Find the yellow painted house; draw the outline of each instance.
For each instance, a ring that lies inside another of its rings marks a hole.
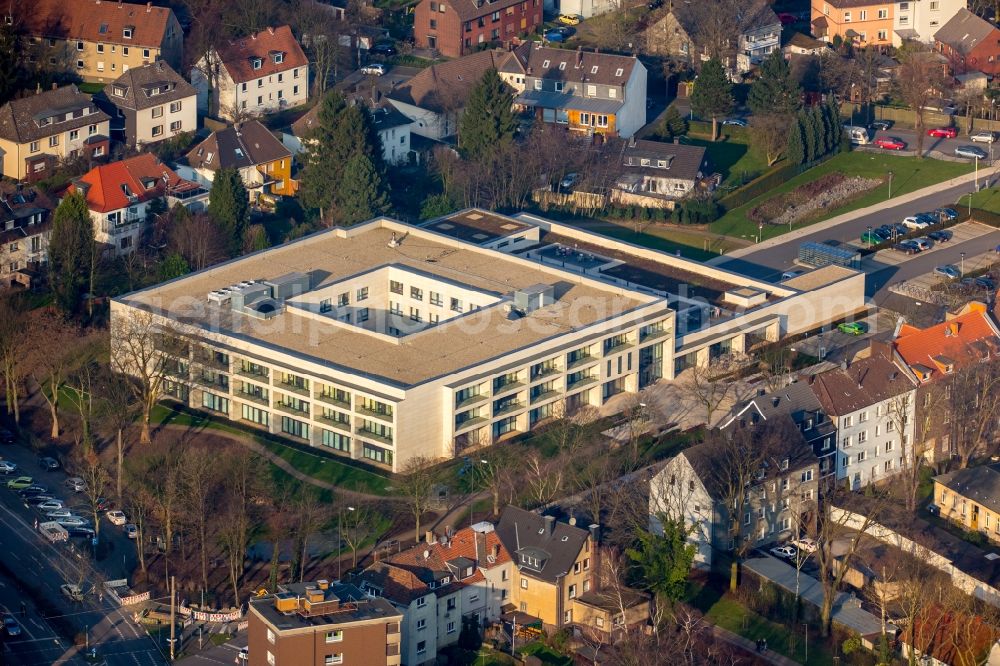
[[[1000,542],[1000,464],[992,464],[958,470],[934,477],[934,491],[933,500],[942,517],[953,522],[970,531],[979,531],[991,541]]]

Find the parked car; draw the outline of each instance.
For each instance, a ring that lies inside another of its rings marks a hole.
[[[970,140],[976,143],[993,143],[996,139],[996,133],[988,130],[981,130],[970,134]]]
[[[68,516],[55,519],[56,522],[65,527],[78,527],[87,526],[90,524],[88,520],[79,516],[73,515]]]
[[[957,129],[953,127],[939,127],[927,130],[927,136],[939,138],[956,138],[958,134]]]
[[[959,213],[955,209],[946,207],[944,208],[939,208],[934,211],[942,221],[951,221],[956,219],[959,217]]]
[[[547,41],[554,42],[564,42],[577,32],[574,28],[566,26],[561,27],[557,27],[546,31],[543,36]]]
[[[25,498],[32,495],[42,494],[47,492],[47,488],[38,484],[32,484],[17,491],[18,497]]]
[[[60,468],[60,463],[54,458],[50,456],[41,456],[38,460],[39,467],[46,471],[54,471]]]
[[[872,245],[876,245],[889,239],[889,238],[884,231],[877,229],[867,230],[861,234],[860,240],[863,244]]]
[[[7,482],[7,489],[16,490],[24,489],[32,485],[33,480],[32,477],[26,476],[20,476]]]
[[[75,492],[83,492],[86,488],[86,484],[82,478],[78,477],[69,477],[64,483],[67,488]]]
[[[790,543],[801,551],[811,553],[815,552],[818,548],[818,544],[814,539],[808,538],[801,538]]]
[[[242,646],[236,658],[235,659],[235,663],[244,665],[245,666],[248,662],[248,646]]]
[[[781,276],[781,281],[789,280],[805,273],[805,271],[800,269],[794,269],[787,271],[783,272]]]
[[[111,510],[106,513],[108,520],[113,524],[119,526],[124,526],[128,522],[126,516],[122,511],[118,510]]]
[[[32,507],[36,507],[41,504],[55,499],[53,496],[45,494],[39,494],[24,499],[24,505]]]
[[[563,14],[558,16],[557,21],[558,22],[564,25],[574,26],[579,24],[581,22],[581,18],[576,15]]]
[[[746,120],[741,118],[727,118],[722,121],[722,125],[736,126],[745,128],[749,126]]]
[[[130,539],[138,539],[138,529],[136,525],[131,523],[124,526],[124,532],[126,536]]]
[[[380,43],[373,45],[369,52],[371,54],[386,57],[391,57],[397,55],[397,50],[393,44],[387,43]]]
[[[793,559],[797,556],[798,552],[795,547],[788,545],[784,545],[782,546],[778,546],[770,549],[770,553],[776,557],[783,559]]]
[[[72,601],[83,602],[83,591],[78,585],[72,584],[64,584],[60,586],[61,593]]]
[[[945,230],[937,230],[930,232],[927,236],[928,238],[936,242],[946,242],[950,240],[953,236],[952,232]]]
[[[96,534],[95,530],[88,527],[78,526],[68,527],[67,531],[70,537],[92,539]]]
[[[74,515],[71,509],[64,508],[58,509],[46,512],[45,516],[48,518],[53,519],[68,517]]]
[[[106,511],[112,508],[113,503],[109,498],[99,497],[95,503],[96,509],[99,511]]]
[[[855,336],[859,336],[863,334],[867,331],[867,326],[861,322],[843,322],[837,326],[839,332]]]
[[[931,225],[931,223],[916,216],[909,216],[903,219],[903,225],[909,230],[922,229]]]
[[[874,145],[880,148],[892,150],[901,150],[905,149],[906,145],[901,139],[894,137],[881,137],[874,140]]]
[[[4,460],[0,460],[0,474],[8,475],[14,473],[17,469],[17,465],[13,462]]]
[[[871,128],[876,131],[886,131],[893,126],[893,121],[889,120],[876,120],[871,123]]]
[[[975,146],[959,146],[954,149],[954,154],[957,156],[972,159],[986,159],[989,155],[983,150]]]
[[[912,239],[911,241],[916,247],[920,251],[930,250],[933,246],[933,242],[927,238],[920,238],[916,239]]]
[[[64,504],[61,500],[53,498],[36,504],[35,508],[43,512],[59,510],[64,508]]]
[[[7,613],[3,615],[3,624],[4,630],[8,637],[16,637],[21,635],[21,629],[15,618],[11,614]]]
[[[981,276],[974,279],[975,284],[979,287],[990,290],[996,290],[996,284],[992,278],[985,276]]]
[[[574,186],[577,182],[579,178],[579,174],[574,172],[566,175],[560,182],[559,187],[564,190],[568,190]]]
[[[955,279],[961,277],[961,273],[957,267],[953,265],[941,265],[934,268],[934,273],[945,277],[949,279]]]
[[[365,66],[360,69],[361,73],[366,75],[381,76],[386,73],[386,69],[384,65],[380,63],[373,63]]]

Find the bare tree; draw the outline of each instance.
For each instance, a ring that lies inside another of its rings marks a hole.
[[[31,375],[39,388],[39,392],[49,409],[51,424],[50,436],[55,440],[60,436],[59,399],[72,365],[77,359],[76,341],[85,334],[79,328],[66,322],[51,311],[44,311],[32,319],[29,335],[32,342],[33,359]]]
[[[568,457],[564,455],[547,460],[539,451],[529,451],[525,457],[525,464],[524,477],[529,500],[536,506],[547,504],[554,499],[563,488],[566,478]]]
[[[214,507],[218,504],[220,489],[219,467],[216,463],[218,458],[218,452],[189,445],[182,450],[180,458],[180,477],[183,486],[182,509],[195,530],[199,548],[200,582],[203,590],[208,589],[208,570],[209,526]]]
[[[339,524],[338,533],[343,542],[352,550],[352,568],[357,568],[357,551],[370,539],[377,538],[379,517],[382,513],[377,507],[368,502],[360,502],[346,510],[338,511],[338,520]]]
[[[141,571],[146,573],[145,544],[145,538],[148,521],[153,511],[154,502],[144,486],[144,477],[136,470],[130,468],[128,476],[129,491],[127,495],[126,510],[128,517],[136,527],[135,546]]]
[[[169,232],[169,248],[180,254],[194,270],[200,270],[219,262],[227,257],[225,238],[219,228],[206,213],[197,213],[192,215],[182,208],[178,211],[175,206],[175,210],[170,212],[171,224]],[[239,122],[250,118],[236,118],[233,122]]]
[[[481,461],[473,467],[476,475],[476,487],[485,489],[490,493],[492,504],[492,516],[496,517],[500,514],[501,504],[508,504],[514,501],[518,488],[517,480],[523,465],[522,452],[519,448],[505,444],[500,444],[482,450],[477,454]]]
[[[419,543],[421,539],[421,518],[430,506],[432,498],[432,491],[436,481],[433,465],[435,461],[425,456],[416,456],[407,461],[399,472],[401,476],[396,486],[401,495],[405,497],[415,523],[415,543]]]
[[[348,36],[346,23],[335,18],[329,6],[318,3],[306,3],[301,6],[298,18],[303,28],[302,41],[310,60],[311,69],[315,74],[312,93],[320,97],[327,90],[330,81],[338,77],[340,67],[347,55],[345,47],[341,43],[341,36]]]
[[[691,396],[704,410],[705,424],[711,425],[716,412],[724,406],[725,402],[733,397],[738,389],[739,382],[732,377],[750,363],[750,357],[740,353],[733,353],[710,360],[704,364],[696,363],[687,370],[685,388]]]
[[[1000,360],[994,354],[988,360],[967,365],[957,370],[948,387],[948,408],[941,411],[945,419],[951,419],[951,447],[958,455],[960,469],[965,469],[976,455],[993,455],[1000,451],[1000,385]]]
[[[260,493],[258,485],[266,474],[264,462],[258,457],[240,446],[233,454],[226,479],[223,501],[224,507],[221,519],[220,540],[226,555],[228,574],[233,592],[234,606],[240,606],[240,586],[245,570],[246,552],[251,538],[258,527],[256,510]]]
[[[323,502],[318,493],[309,489],[304,489],[299,495],[294,502],[295,511],[294,540],[296,547],[296,556],[299,566],[298,578],[300,582],[304,580],[309,557],[309,539],[319,532],[329,521],[331,516],[329,504]]]
[[[115,431],[116,457],[115,480],[116,496],[120,502],[123,496],[124,442],[124,431],[134,422],[137,415],[137,404],[132,386],[128,377],[114,372],[111,368],[103,366],[99,382],[99,392],[102,398],[99,408],[100,418]]]
[[[7,412],[12,417],[15,424],[20,423],[20,389],[27,372],[23,347],[23,333],[27,325],[27,317],[23,309],[11,294],[0,294],[0,374],[3,378]]]
[[[768,166],[774,165],[782,156],[788,142],[788,131],[791,121],[789,117],[782,114],[767,114],[759,116],[754,116],[751,120],[751,126],[752,130],[749,134],[752,144],[759,153],[765,157]]]
[[[913,110],[915,119],[916,147],[918,159],[923,157],[925,112],[929,102],[936,97],[942,96],[949,87],[940,63],[935,60],[930,52],[908,41],[906,49],[901,49],[898,57],[900,64],[895,73],[895,84],[898,96]]]
[[[85,448],[80,451],[73,467],[77,475],[84,481],[85,487],[83,491],[87,501],[87,505],[94,523],[95,534],[99,537],[100,533],[102,501],[106,495],[110,482],[110,478],[100,459],[92,448]]]
[[[80,440],[86,448],[92,448],[94,444],[92,429],[93,429],[95,396],[100,368],[96,359],[99,354],[99,349],[91,349],[86,352],[85,360],[71,373],[66,383],[68,390],[63,393],[76,409],[80,420]]]

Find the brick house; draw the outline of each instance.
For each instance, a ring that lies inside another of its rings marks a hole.
[[[498,0],[494,3],[481,0],[423,0],[417,5],[414,15],[414,39],[417,47],[437,50],[443,56],[455,58],[480,50],[484,44],[506,42],[535,31],[542,22],[543,8],[541,0]]]
[[[992,76],[1000,74],[1000,28],[963,8],[958,11],[934,36],[934,49],[949,59],[952,71],[957,74],[963,74],[973,70]]]

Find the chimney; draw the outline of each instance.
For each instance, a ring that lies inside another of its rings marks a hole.
[[[780,403],[780,397],[776,396],[772,398],[772,406],[776,408]]]
[[[432,544],[436,543],[436,539],[434,534],[432,530],[427,530],[425,534],[425,542],[428,544]]]
[[[492,554],[494,558],[495,559],[499,558],[500,554],[500,547],[499,543],[493,545],[492,550]]]
[[[151,2],[147,2],[146,12],[149,13],[151,13],[152,6],[152,2],[150,1]]]
[[[272,35],[274,35],[274,28],[270,26],[267,29],[268,33]]]
[[[595,545],[599,544],[600,530],[599,524],[596,523],[589,525],[589,529],[591,538]]]
[[[544,516],[545,524],[545,531],[548,536],[552,535],[554,531],[555,519],[553,516]]]
[[[316,582],[320,590],[324,590],[324,591],[329,589],[329,581],[325,579],[320,579]]]
[[[599,591],[601,587],[602,571],[601,550],[599,540],[600,536],[599,532],[600,528],[599,524],[595,523],[589,526],[590,535],[592,543],[592,558],[593,560],[591,568],[591,587],[594,592]]]
[[[679,145],[679,137],[674,137],[673,142],[675,145]]]
[[[58,86],[56,82],[53,82],[51,85],[51,90],[53,90],[53,91],[58,89]]]

